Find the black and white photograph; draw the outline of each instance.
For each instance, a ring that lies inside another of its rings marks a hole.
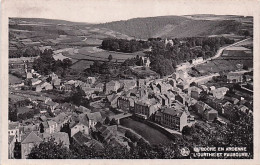
[[[259,143],[254,136],[255,106],[254,94],[255,70],[254,37],[255,31],[255,15],[251,13],[238,13],[226,11],[222,13],[199,12],[191,14],[184,7],[181,13],[174,14],[166,4],[170,1],[162,1],[160,10],[154,6],[149,6],[149,1],[142,1],[147,7],[142,9],[151,11],[142,13],[137,6],[136,12],[131,9],[138,5],[137,1],[115,1],[111,1],[116,7],[100,5],[103,1],[97,2],[95,7],[73,4],[66,1],[59,1],[65,4],[62,11],[64,14],[58,14],[61,10],[58,5],[50,7],[42,1],[43,8],[31,7],[24,11],[16,4],[19,14],[8,16],[7,34],[6,43],[8,48],[5,55],[8,59],[5,78],[7,94],[5,96],[7,107],[5,115],[1,115],[2,121],[6,123],[8,129],[4,132],[9,140],[4,143],[8,160],[22,159],[179,159],[211,160],[216,159],[255,159],[255,145]],[[21,4],[26,1],[27,5],[34,1],[23,0]],[[58,11],[51,12],[56,6]],[[45,3],[55,3],[53,0]],[[167,12],[163,12],[165,6]],[[90,0],[91,4],[96,2]],[[44,17],[45,12],[49,14]]]

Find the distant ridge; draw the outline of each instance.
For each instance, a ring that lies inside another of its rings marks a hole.
[[[27,21],[25,22],[31,21],[29,22],[40,23],[38,22],[49,24],[61,24],[76,25],[90,25],[90,23],[79,22],[75,22],[63,20],[55,19],[37,18],[22,18],[16,17],[12,17],[8,19],[12,21],[18,22]]]
[[[105,28],[125,34],[129,36],[144,39],[151,37],[171,37],[176,38],[187,37],[204,36],[221,34],[236,33],[239,31],[242,24],[240,20],[244,16],[226,16],[210,15],[198,15],[176,16],[163,16],[155,17],[139,18],[135,18],[123,21],[117,21],[106,23],[93,25],[94,27],[101,28]]]

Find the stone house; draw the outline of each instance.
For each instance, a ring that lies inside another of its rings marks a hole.
[[[36,133],[32,131],[28,134],[22,136],[21,147],[21,157],[22,159],[26,159],[27,158],[29,153],[30,153],[32,148],[36,145],[41,144],[39,143],[43,142],[43,139],[38,136],[37,133]]]

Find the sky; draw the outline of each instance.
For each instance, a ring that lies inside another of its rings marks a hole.
[[[192,0],[188,1],[160,0],[18,0],[4,0],[2,1],[7,4],[4,6],[7,13],[11,8],[10,16],[15,17],[26,17],[30,18],[33,17],[42,18],[59,19],[77,22],[97,23],[101,23],[129,19],[139,17],[147,17],[171,15],[178,15],[201,14],[223,14],[246,15],[250,15],[251,11],[246,7],[249,3],[242,2],[239,6],[232,3],[227,2],[224,6],[221,0],[208,2],[204,0],[200,0],[200,2]],[[245,7],[241,8],[241,5]]]

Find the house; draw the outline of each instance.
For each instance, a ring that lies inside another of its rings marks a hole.
[[[26,159],[27,158],[29,153],[30,153],[32,148],[36,145],[39,145],[42,141],[43,143],[43,139],[39,137],[36,133],[32,131],[28,134],[26,134],[22,136],[21,147],[21,157],[22,159]]]
[[[249,112],[249,108],[244,105],[241,105],[237,107],[238,110],[242,112],[247,113]]]
[[[51,79],[51,81],[57,79],[58,79],[58,74],[57,76],[54,72],[49,75],[49,76]]]
[[[84,97],[89,98],[90,98],[95,91],[95,89],[93,88],[85,87],[81,87],[81,88],[84,92],[86,96]]]
[[[128,144],[129,143],[125,141],[121,138],[117,136],[112,136],[110,139],[109,143],[108,144],[113,147],[122,147],[128,149],[126,150],[130,150],[130,148]]]
[[[176,80],[172,78],[168,78],[167,80],[169,84],[173,87],[176,87]]]
[[[169,105],[170,107],[175,99],[175,96],[170,90],[168,93],[164,94],[165,96],[168,100]]]
[[[89,114],[91,111],[91,110],[83,106],[79,106],[77,109],[78,112],[84,113],[88,112]]]
[[[51,120],[46,120],[48,121],[41,122],[39,126],[40,128],[40,133],[51,133],[49,134],[56,132],[58,128],[58,125],[55,121]]]
[[[150,67],[150,62],[151,64],[149,57],[141,57],[141,59],[143,66],[148,67]]]
[[[61,83],[61,79],[53,79],[51,82],[53,86],[59,86]]]
[[[204,99],[204,102],[213,108],[219,112],[217,113],[223,114],[223,100],[218,99],[212,96],[208,95],[206,99],[205,101]]]
[[[41,115],[40,117],[39,115],[39,119],[42,123],[43,122],[47,121],[47,117],[45,115]]]
[[[193,87],[188,88],[188,95],[197,100],[199,99],[200,95],[200,93],[203,91],[201,89],[195,86],[191,86]]]
[[[191,63],[195,65],[203,62],[203,57],[197,57],[199,58],[193,59]]]
[[[136,85],[136,80],[130,80],[127,79],[123,80],[119,80],[120,86],[121,86],[125,89],[123,90],[127,90],[135,88],[137,84]]]
[[[75,134],[73,134],[72,138],[74,143],[76,143],[81,146],[85,145],[91,140],[90,136],[87,136],[80,131],[76,132]]]
[[[217,111],[210,107],[208,107],[204,112],[203,116],[207,121],[211,122],[215,120],[216,118],[217,120],[218,115],[218,111]]]
[[[104,84],[102,83],[98,83],[95,87],[95,88],[100,89],[101,93],[104,89]]]
[[[161,105],[157,103],[156,100],[139,100],[135,102],[134,107],[134,111],[135,115],[137,115],[139,117],[146,119],[150,117],[151,117],[151,115],[155,114],[156,111],[159,110],[160,106]]]
[[[14,157],[14,152],[15,144],[16,140],[15,135],[9,135],[8,138],[8,159],[13,159]]]
[[[94,77],[88,77],[86,81],[86,82],[90,84],[94,84],[96,82],[96,78]]]
[[[85,135],[89,135],[89,123],[87,122],[79,122],[77,123],[73,124],[75,125],[70,125],[71,135],[71,137],[75,135],[76,133],[81,132]]]
[[[244,81],[243,80],[243,73],[237,72],[229,72],[227,75],[227,83],[236,83]]]
[[[32,78],[31,80],[32,84],[32,86],[39,84],[42,82],[41,80],[36,78]]]
[[[122,96],[118,98],[117,101],[117,105],[118,109],[120,109],[126,112],[130,112],[130,108],[131,108],[129,99],[125,97]]]
[[[39,128],[40,128],[38,123],[36,124],[32,124],[20,126],[19,129],[20,136],[25,135],[23,134],[27,134],[33,131],[35,132],[39,132]]]
[[[117,100],[120,96],[116,94],[110,94],[112,95],[108,95],[107,98],[108,102],[110,103],[111,107],[116,108],[117,106]]]
[[[155,114],[155,122],[161,124],[162,117],[163,115],[161,111],[157,111]]]
[[[207,93],[209,92],[209,90],[207,86],[205,85],[201,85],[199,86],[202,90],[203,91]]]
[[[197,113],[208,121],[211,122],[215,120],[218,116],[218,111],[217,111],[205,103],[201,101],[198,101],[195,106],[195,108],[197,111]]]
[[[92,139],[88,136],[86,136],[80,132],[77,132],[72,138],[74,143],[76,143],[81,146],[85,145],[86,146],[90,148],[91,148],[96,151],[103,150],[104,148],[103,144],[99,142],[96,140]]]
[[[15,140],[20,141],[20,133],[19,129],[20,125],[18,122],[9,122],[8,125],[8,135],[10,136],[14,136]]]
[[[72,117],[63,112],[61,112],[61,113],[54,117],[53,119],[57,124],[57,131],[60,131],[64,126],[66,124],[70,121],[71,118]]]
[[[8,158],[14,158],[14,154],[15,142],[19,142],[21,141],[21,137],[19,129],[19,123],[17,122],[9,122],[8,125]]]
[[[159,103],[161,106],[168,106],[169,105],[169,101],[168,98],[161,94],[155,94],[154,97]]]
[[[224,99],[232,103],[233,104],[238,104],[239,100],[236,98],[225,96],[224,95]]]
[[[40,83],[35,87],[35,91],[38,92],[42,91],[43,90],[52,90],[53,89],[53,85],[49,84],[51,83],[46,82],[42,82]]]
[[[61,90],[66,91],[64,92],[68,92],[72,91],[73,87],[73,85],[69,84],[65,84],[67,83],[61,85]]]
[[[112,137],[116,136],[117,134],[117,125],[113,125],[109,126],[105,125],[98,125],[94,128],[96,128],[96,132],[98,132],[100,136],[99,137],[100,141],[101,141],[108,144]]]
[[[39,134],[39,137],[45,141],[49,141],[50,139],[54,139],[54,142],[59,143],[57,144],[62,143],[62,145],[68,148],[69,148],[70,143],[68,134],[64,132],[54,132],[56,133],[48,134],[50,133],[45,133]]]
[[[26,79],[32,79],[33,77],[31,72],[27,72],[26,75]]]
[[[53,112],[55,108],[60,104],[55,102],[54,102],[50,100],[49,99],[46,103],[47,107]]]
[[[214,95],[212,96],[218,99],[223,99],[226,93],[229,89],[225,87],[220,87],[222,88],[218,88],[216,89],[211,91],[211,93]]]
[[[105,87],[106,85],[105,92],[106,94],[110,94],[112,92],[117,92],[117,91],[120,87],[120,83],[117,81],[112,81],[114,80],[111,81],[107,83],[106,83]]]
[[[98,122],[102,122],[102,117],[100,112],[95,112],[93,113],[86,113],[86,116],[88,120],[89,124],[89,128],[94,127]]]
[[[165,127],[167,127],[174,130],[181,131],[182,131],[183,127],[187,125],[188,125],[188,115],[189,115],[187,111],[186,111],[181,107],[177,106],[177,103],[174,107],[170,108],[163,108],[161,111],[161,125]]]
[[[253,75],[245,75],[244,78],[245,76],[245,81],[248,81],[246,82],[251,81],[253,80]]]
[[[89,123],[90,123],[88,118],[87,117],[87,113],[83,113],[77,116],[72,117],[72,119],[69,125],[71,132],[70,136],[72,137],[72,136],[78,132],[82,132],[85,135],[89,135],[89,130],[90,126]]]

